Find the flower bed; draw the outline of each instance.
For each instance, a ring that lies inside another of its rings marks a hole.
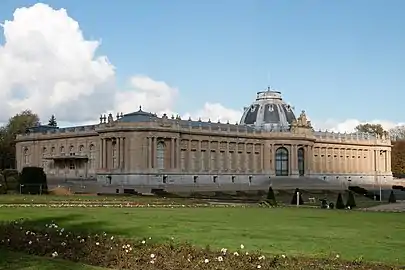
[[[42,227],[35,227],[23,220],[0,224],[0,248],[37,255],[63,259],[98,266],[119,269],[168,270],[198,269],[205,270],[218,269],[229,270],[266,269],[377,269],[382,270],[394,268],[388,266],[367,264],[359,261],[347,262],[340,260],[337,255],[330,259],[321,260],[289,258],[283,255],[279,256],[272,256],[264,255],[258,252],[248,252],[243,245],[233,250],[223,249],[216,251],[205,248],[197,248],[187,244],[176,243],[174,238],[170,243],[160,244],[154,243],[151,238],[137,240],[114,237],[105,233],[91,235],[87,235],[76,232],[69,232],[53,223],[48,224]]]
[[[64,203],[58,202],[56,203],[30,203],[10,204],[12,203],[4,204],[0,204],[0,208],[14,208],[23,207],[21,208],[31,207],[40,208],[38,207],[59,208],[70,208],[74,207],[85,208],[96,208],[100,207],[111,208],[189,208],[212,207],[221,207],[219,208],[228,207],[251,207],[246,205],[224,204],[162,204],[136,203],[131,202],[127,203],[101,203],[97,202],[89,203],[76,203],[68,202]]]

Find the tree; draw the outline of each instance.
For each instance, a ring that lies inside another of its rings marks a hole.
[[[393,142],[393,144],[391,156],[391,169],[394,175],[401,175],[405,174],[405,140],[398,140]]]
[[[390,137],[392,141],[405,140],[405,126],[398,126],[389,130]]]
[[[336,204],[336,209],[344,209],[345,207],[345,206],[341,192],[340,194],[339,192]]]
[[[396,197],[392,189],[391,191],[388,202],[391,203],[396,203]]]
[[[304,203],[302,196],[302,193],[297,187],[294,192],[294,193],[291,203],[293,205],[297,205],[297,199],[299,203],[299,205],[303,205]],[[298,192],[299,194],[299,198],[297,198]]]
[[[38,115],[29,110],[26,110],[10,118],[7,124],[0,128],[0,168],[14,168],[15,164],[15,139],[18,134],[25,133],[28,128],[39,125],[39,119]]]
[[[356,207],[356,204],[353,192],[351,191],[349,191],[348,198],[346,205],[346,207],[352,209]]]
[[[266,201],[272,206],[277,206],[277,204],[274,192],[271,186],[270,185],[267,195],[267,197]]]
[[[372,134],[378,136],[388,135],[388,132],[384,130],[384,129],[381,124],[374,124],[367,123],[363,124],[359,124],[358,126],[355,127],[356,131],[366,133]]]
[[[52,115],[50,119],[49,120],[48,125],[53,127],[57,127],[57,123],[55,115]]]

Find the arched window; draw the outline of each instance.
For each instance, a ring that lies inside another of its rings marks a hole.
[[[165,149],[166,147],[164,142],[160,141],[157,145],[156,157],[157,161],[157,169],[162,170],[166,169],[165,168]]]
[[[23,153],[24,159],[24,163],[26,166],[29,162],[29,153],[28,148],[24,148]]]
[[[303,149],[302,147],[297,150],[298,164],[299,175],[302,176],[304,176],[305,172],[305,164],[304,147]]]
[[[289,174],[289,162],[288,151],[285,147],[281,147],[277,149],[275,154],[276,170],[276,176],[288,176]]]

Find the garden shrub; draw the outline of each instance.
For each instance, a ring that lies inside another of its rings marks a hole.
[[[302,193],[297,187],[294,192],[293,197],[291,203],[293,205],[297,205],[297,199],[299,200],[299,204],[299,205],[303,205],[304,203],[302,196]],[[297,193],[299,192],[299,199],[297,197]]]
[[[19,179],[18,175],[14,176],[8,176],[6,179],[6,183],[7,191],[19,191]]]
[[[346,207],[352,209],[356,207],[356,204],[353,192],[349,191],[348,198],[346,205]]]
[[[19,173],[18,170],[12,169],[4,169],[2,172],[2,174],[5,178],[7,183],[7,179],[10,177],[13,177],[18,178]]]
[[[269,204],[273,206],[277,206],[277,203],[274,192],[271,186],[270,186],[267,194],[267,198],[266,200]]]
[[[6,194],[7,192],[7,188],[4,176],[1,173],[0,176],[0,194]]]
[[[336,204],[336,209],[345,209],[345,206],[341,192],[340,194],[339,192]]]
[[[21,191],[22,194],[43,194],[47,193],[47,180],[46,175],[41,167],[24,167],[21,173],[20,180],[20,185],[22,186]]]
[[[369,193],[367,189],[357,186],[349,186],[349,191],[351,191],[359,195],[365,196]]]
[[[392,189],[391,191],[388,202],[391,203],[396,203],[396,197]]]

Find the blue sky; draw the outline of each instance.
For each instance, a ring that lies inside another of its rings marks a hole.
[[[181,93],[176,110],[186,112],[202,106],[205,101],[217,102],[237,110],[249,104],[254,98],[256,92],[266,88],[268,84],[281,91],[285,99],[296,107],[297,112],[304,108],[311,118],[319,120],[333,119],[341,121],[350,118],[364,120],[381,119],[404,123],[403,102],[405,95],[405,1],[398,0],[382,1],[371,0],[343,1],[267,0],[255,1],[208,0],[204,1],[169,0],[96,1],[61,0],[57,1],[41,1],[55,8],[66,8],[70,16],[78,21],[86,38],[102,39],[98,54],[107,56],[116,67],[119,84],[124,88],[129,77],[134,74],[144,74],[178,87]],[[2,0],[0,4],[0,21],[11,19],[15,8],[32,5],[38,1]],[[0,45],[5,41],[0,34]]]

